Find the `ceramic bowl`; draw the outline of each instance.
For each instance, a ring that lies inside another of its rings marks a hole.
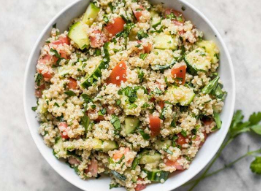
[[[188,170],[179,173],[175,173],[163,184],[152,184],[147,187],[146,191],[167,191],[175,189],[185,183],[197,174],[207,165],[218,150],[226,136],[233,115],[235,99],[235,81],[233,67],[229,53],[220,35],[216,29],[211,23],[200,11],[190,4],[182,0],[154,0],[151,2],[163,2],[166,7],[174,8],[181,11],[183,7],[187,8],[183,12],[186,19],[191,20],[204,34],[205,39],[211,40],[215,41],[220,50],[220,64],[219,73],[225,89],[228,93],[224,106],[221,118],[223,122],[221,130],[210,135],[206,142],[200,150]],[[89,4],[89,0],[76,0],[75,2],[65,8],[52,19],[40,35],[32,51],[26,68],[24,94],[24,109],[28,125],[32,136],[39,150],[43,156],[53,168],[57,172],[70,183],[83,190],[94,191],[104,191],[109,190],[110,177],[103,177],[99,179],[82,180],[67,164],[56,159],[52,153],[52,150],[45,145],[43,139],[38,133],[39,127],[35,112],[33,112],[31,108],[36,105],[36,99],[34,93],[34,75],[36,71],[36,66],[38,58],[40,54],[40,50],[49,36],[53,24],[57,23],[57,27],[62,31],[67,29],[73,19],[83,14]],[[123,191],[123,188],[117,188],[116,191]]]

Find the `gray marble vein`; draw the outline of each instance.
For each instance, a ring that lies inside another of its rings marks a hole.
[[[1,169],[0,178],[0,190],[7,191],[12,191],[16,190],[23,191],[54,191],[58,190],[69,191],[78,191],[79,189],[70,184],[57,174],[47,163],[40,154],[35,145],[29,133],[26,123],[23,111],[22,95],[25,66],[30,52],[38,36],[50,19],[59,11],[75,0],[7,0],[0,0],[0,106],[1,110],[0,115],[0,165]],[[231,1],[223,0],[212,1],[206,0],[187,0],[203,12],[213,23],[218,29],[225,41],[231,54],[235,66],[237,95],[236,104],[236,109],[242,109],[247,116],[253,111],[261,110],[261,77],[261,55],[260,51],[261,43],[261,27],[260,23],[261,17],[261,1],[257,0],[248,1],[244,0]],[[260,190],[261,184],[261,178],[252,174],[249,169],[249,165],[252,159],[251,157],[244,159],[233,167],[202,182],[194,191],[228,191],[232,190],[249,191],[256,191]],[[252,149],[257,149],[260,145],[260,137],[254,136],[249,134],[245,134],[229,145],[215,165],[213,169],[220,168],[226,163],[236,158],[247,151],[248,145]],[[187,188],[178,188],[177,191],[185,191]]]

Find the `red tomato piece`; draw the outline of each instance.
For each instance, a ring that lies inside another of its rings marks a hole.
[[[154,137],[160,134],[160,130],[161,124],[160,118],[157,116],[150,115],[149,118],[150,122],[148,123],[150,124],[151,136]]]
[[[150,53],[152,49],[152,44],[148,43],[148,44],[143,46],[144,52],[146,53]]]
[[[162,109],[163,109],[165,104],[164,101],[159,101],[158,103],[161,108]]]
[[[123,31],[125,22],[121,17],[118,17],[114,19],[114,22],[107,24],[108,25],[104,27],[105,31],[109,34],[113,36],[114,36],[118,33],[122,31]]]
[[[77,88],[77,81],[75,79],[71,78],[69,78],[68,88],[71,89],[76,90]]]
[[[172,76],[176,79],[177,82],[181,82],[182,86],[183,85],[185,84],[186,76],[186,69],[188,67],[184,64],[177,64],[172,68],[171,72]]]
[[[202,147],[205,142],[207,138],[207,134],[208,133],[204,132],[203,131],[204,139],[203,138],[202,142],[200,136],[197,135],[195,141],[199,141],[201,141],[201,142],[200,142],[199,147]]]
[[[39,62],[37,63],[42,64],[48,64],[46,63],[51,62],[52,58],[52,56],[48,54],[45,55],[37,61]]]
[[[84,173],[89,173],[90,172],[93,177],[96,177],[98,173],[98,164],[97,160],[93,159],[89,165],[87,169],[83,170],[86,172]]]
[[[178,134],[177,137],[178,135],[178,139],[176,141],[177,144],[181,146],[184,146],[182,145],[187,144],[186,137],[182,136],[184,135]]]
[[[136,188],[135,186],[135,191],[140,191],[145,189],[146,187],[146,185],[144,184],[137,184]]]
[[[66,122],[61,122],[58,127],[61,133],[61,137],[65,139],[69,139],[68,132],[68,126]]]
[[[59,39],[51,43],[56,45],[65,44],[69,45],[70,44],[70,40],[67,36],[63,37],[65,36],[60,36]]]
[[[131,150],[128,148],[123,149],[125,150],[119,150],[116,152],[115,153],[113,156],[114,161],[115,160],[118,160],[122,158],[124,154],[125,155]]]
[[[142,15],[142,11],[144,11],[144,7],[140,6],[140,7],[134,10],[133,11],[134,15],[138,22],[139,20],[140,22],[140,18]]]
[[[126,61],[122,61],[120,62],[116,65],[112,71],[112,72],[107,80],[107,83],[111,83],[116,85],[119,86],[123,80],[124,83],[125,81],[126,83],[127,78],[126,80],[127,70],[127,66],[125,62]]]
[[[45,88],[45,84],[43,84],[39,86],[35,91],[35,95],[37,98],[41,98],[42,96],[42,92]]]
[[[168,160],[164,163],[168,166],[172,166],[176,168],[176,170],[183,171],[181,170],[185,170],[183,166],[179,164],[178,160],[174,161],[167,159]]]
[[[49,81],[52,77],[52,73],[48,72],[50,71],[44,73],[42,70],[38,70],[38,72],[42,74],[44,78],[45,81]]]
[[[102,47],[107,40],[108,40],[105,34],[103,33],[101,33],[103,32],[99,30],[95,30],[90,34],[89,39],[90,37],[90,46],[93,48],[97,48]]]
[[[165,17],[172,17],[169,15],[173,14],[174,17],[171,19],[174,21],[181,22],[179,23],[184,23],[185,21],[185,19],[182,13],[182,12],[172,9],[168,8],[166,9],[165,10]]]

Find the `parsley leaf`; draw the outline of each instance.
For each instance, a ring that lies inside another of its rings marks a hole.
[[[252,172],[256,174],[261,175],[261,157],[258,157],[258,155],[252,163],[251,162],[250,168]]]
[[[76,93],[70,90],[68,91],[63,92],[68,96],[71,97],[71,96],[75,96],[76,94]]]
[[[85,129],[86,133],[87,132],[89,124],[90,124],[90,118],[86,115],[84,115],[81,120],[81,124]]]
[[[42,79],[43,79],[43,75],[39,73],[38,72],[35,78],[35,81],[37,85],[38,86],[39,86]]]
[[[147,56],[149,54],[146,53],[142,54],[144,53],[140,54],[140,59],[144,60]]]
[[[110,121],[114,127],[117,133],[118,132],[121,130],[121,123],[119,119],[116,115],[112,115],[112,117]]]
[[[101,109],[99,112],[98,110],[98,115],[100,116],[104,116],[106,113],[106,109],[105,108]]]
[[[37,110],[37,106],[31,108],[33,109],[31,110],[36,111]]]
[[[138,74],[139,82],[142,83],[144,79],[144,72],[143,71],[139,69],[138,72]]]
[[[51,48],[50,51],[51,52],[53,53],[55,57],[60,58],[62,57],[60,55],[57,51],[57,50]]]
[[[137,37],[140,41],[142,38],[147,38],[148,36],[148,35],[144,30],[140,30],[139,32],[138,30]]]

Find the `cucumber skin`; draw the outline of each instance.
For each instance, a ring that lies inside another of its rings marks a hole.
[[[167,180],[169,176],[169,172],[165,171],[156,170],[154,171],[143,170],[146,174],[147,172],[147,177],[150,181],[155,182],[156,182],[160,183],[162,179],[165,181]],[[158,175],[159,173],[159,177]]]
[[[124,129],[125,127],[125,132],[127,135],[132,133],[136,130],[139,125],[140,121],[136,118],[134,117],[126,117],[125,120],[125,124]],[[131,127],[129,123],[132,123],[133,125],[133,127]]]
[[[97,17],[100,10],[101,9],[94,4],[95,3],[90,3],[83,17],[82,21],[87,24],[90,25],[92,24],[94,19]],[[93,19],[91,22],[90,18]]]
[[[84,24],[80,21],[75,23],[70,27],[68,37],[77,44],[78,47],[82,50],[86,48],[86,46],[88,46],[90,42],[89,43],[89,38],[87,34],[87,32],[84,40],[82,37],[84,36],[84,31],[80,31],[83,30],[84,30],[83,25]],[[79,42],[78,36],[75,38],[77,32],[82,35],[81,40],[85,43]],[[77,30],[79,31],[76,31]]]

